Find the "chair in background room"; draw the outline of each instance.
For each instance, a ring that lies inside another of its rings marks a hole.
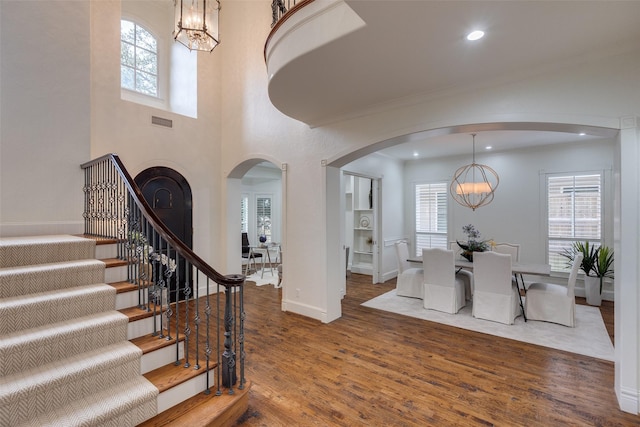
[[[432,309],[452,314],[456,314],[465,304],[465,284],[461,278],[456,277],[454,262],[455,262],[455,256],[453,251],[436,248],[424,249],[422,253],[424,277],[424,298],[423,305],[425,309]]]
[[[395,244],[395,248],[398,264],[398,272],[396,290],[397,295],[402,296],[413,297],[423,299],[423,287],[424,277],[422,268],[412,268],[408,261],[409,255],[408,245],[406,241],[400,241]]]
[[[254,252],[249,242],[248,235],[246,232],[242,232],[242,252],[243,264],[245,264],[245,270],[244,274],[247,275],[252,261],[254,266],[254,271],[257,271],[256,259],[258,258],[262,261],[262,253],[258,253]]]
[[[519,262],[519,255],[520,245],[511,243],[496,243],[491,247],[494,252],[511,255],[512,259],[512,262]]]
[[[583,254],[576,254],[572,266],[568,282],[566,287],[562,285],[546,283],[532,283],[527,292],[525,302],[525,313],[528,320],[538,320],[556,323],[571,327],[575,327],[575,296],[574,292],[578,271],[582,262]]]
[[[277,258],[279,263],[277,266],[278,278],[278,282],[276,286],[274,287],[278,288],[281,287],[282,281],[283,266],[282,261],[282,246],[278,244],[278,258]]]
[[[460,279],[464,282],[465,288],[465,300],[472,300],[473,290],[473,274],[471,271],[460,268],[456,268],[456,278]],[[454,263],[456,258],[462,258],[461,254],[462,248],[458,245],[456,241],[451,241],[453,242],[449,242],[449,249],[454,252]]]
[[[501,242],[503,243],[495,243],[492,245],[492,249],[494,252],[511,255],[513,264],[519,262],[519,257],[520,245],[511,243]],[[519,278],[525,291],[526,291],[523,277],[520,273]],[[514,273],[513,279],[518,286],[518,278]]]
[[[473,254],[474,274],[474,291],[472,313],[474,317],[509,324],[513,324],[516,317],[522,313],[519,304],[519,297],[517,286],[512,282],[511,255],[489,251],[487,252],[477,252]]]

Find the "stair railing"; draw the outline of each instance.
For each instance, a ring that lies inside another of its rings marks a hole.
[[[208,371],[217,367],[216,395],[222,394],[221,386],[228,388],[228,394],[234,394],[233,387],[237,384],[236,355],[239,351],[240,372],[238,388],[243,389],[245,385],[244,321],[245,317],[243,291],[245,276],[238,274],[222,275],[199,257],[169,230],[153,211],[117,155],[109,154],[81,165],[85,175],[84,195],[84,222],[85,234],[102,238],[113,239],[117,242],[117,258],[128,261],[127,280],[137,286],[138,307],[152,313],[154,334],[160,339],[172,340],[175,336],[175,364],[185,368],[201,369],[204,361],[206,384],[204,393],[208,394],[212,391]],[[184,358],[179,355],[180,335],[184,336]],[[221,296],[224,289],[224,302]]]

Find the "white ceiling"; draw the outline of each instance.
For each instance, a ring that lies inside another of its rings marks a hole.
[[[637,48],[640,40],[640,1],[617,1],[611,0],[589,1],[445,1],[413,0],[380,1],[344,0],[366,23],[364,27],[292,61],[283,68],[281,78],[287,78],[287,85],[278,84],[278,107],[283,113],[313,126],[364,112],[371,108],[404,99],[437,94],[522,78],[586,60],[593,60]],[[477,136],[477,146],[490,142],[498,151],[505,144],[516,146],[570,142],[580,139],[577,135],[549,132],[497,131],[489,135]],[[430,138],[429,150],[440,155],[445,148],[465,146],[459,150],[469,150],[471,137],[466,134],[441,136],[435,141]],[[404,157],[416,149],[425,150],[424,144],[405,145],[406,151],[396,147],[385,151],[390,154]],[[486,35],[480,41],[468,42],[465,37],[471,30],[482,29]]]
[[[577,133],[550,131],[496,130],[492,131],[481,131],[469,133],[458,133],[441,136],[429,137],[422,139],[414,135],[413,141],[400,144],[378,151],[395,159],[406,160],[443,157],[459,155],[472,155],[473,141],[472,133],[476,133],[475,142],[476,155],[487,151],[496,152],[531,147],[568,143],[576,143],[596,140],[605,137],[613,137],[616,133],[612,131],[602,132],[598,135],[589,134],[581,135]]]

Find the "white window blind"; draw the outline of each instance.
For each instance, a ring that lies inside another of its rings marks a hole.
[[[258,196],[256,199],[256,209],[258,232],[258,240],[261,235],[266,236],[266,242],[271,242],[271,219],[272,215],[271,208],[271,197]]]
[[[570,249],[574,241],[588,241],[596,246],[600,245],[602,241],[602,173],[565,176],[547,176],[548,215],[548,256],[552,271],[568,271],[567,259],[560,255],[566,249]]]
[[[441,183],[415,184],[415,246],[416,256],[422,256],[422,248],[447,248],[447,194],[448,184],[445,182]]]
[[[241,201],[241,232],[248,232],[248,196],[244,195],[243,194]]]

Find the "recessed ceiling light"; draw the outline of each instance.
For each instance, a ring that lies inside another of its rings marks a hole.
[[[484,35],[484,32],[480,30],[475,30],[467,35],[467,40],[473,41],[481,39]]]
[[[579,132],[579,136],[584,136],[587,134],[585,132],[581,132],[580,134]]]
[[[486,146],[485,149],[487,150],[491,150],[492,148],[492,146]]]
[[[414,157],[418,157],[419,155],[419,153],[418,152],[414,152],[413,155]]]

